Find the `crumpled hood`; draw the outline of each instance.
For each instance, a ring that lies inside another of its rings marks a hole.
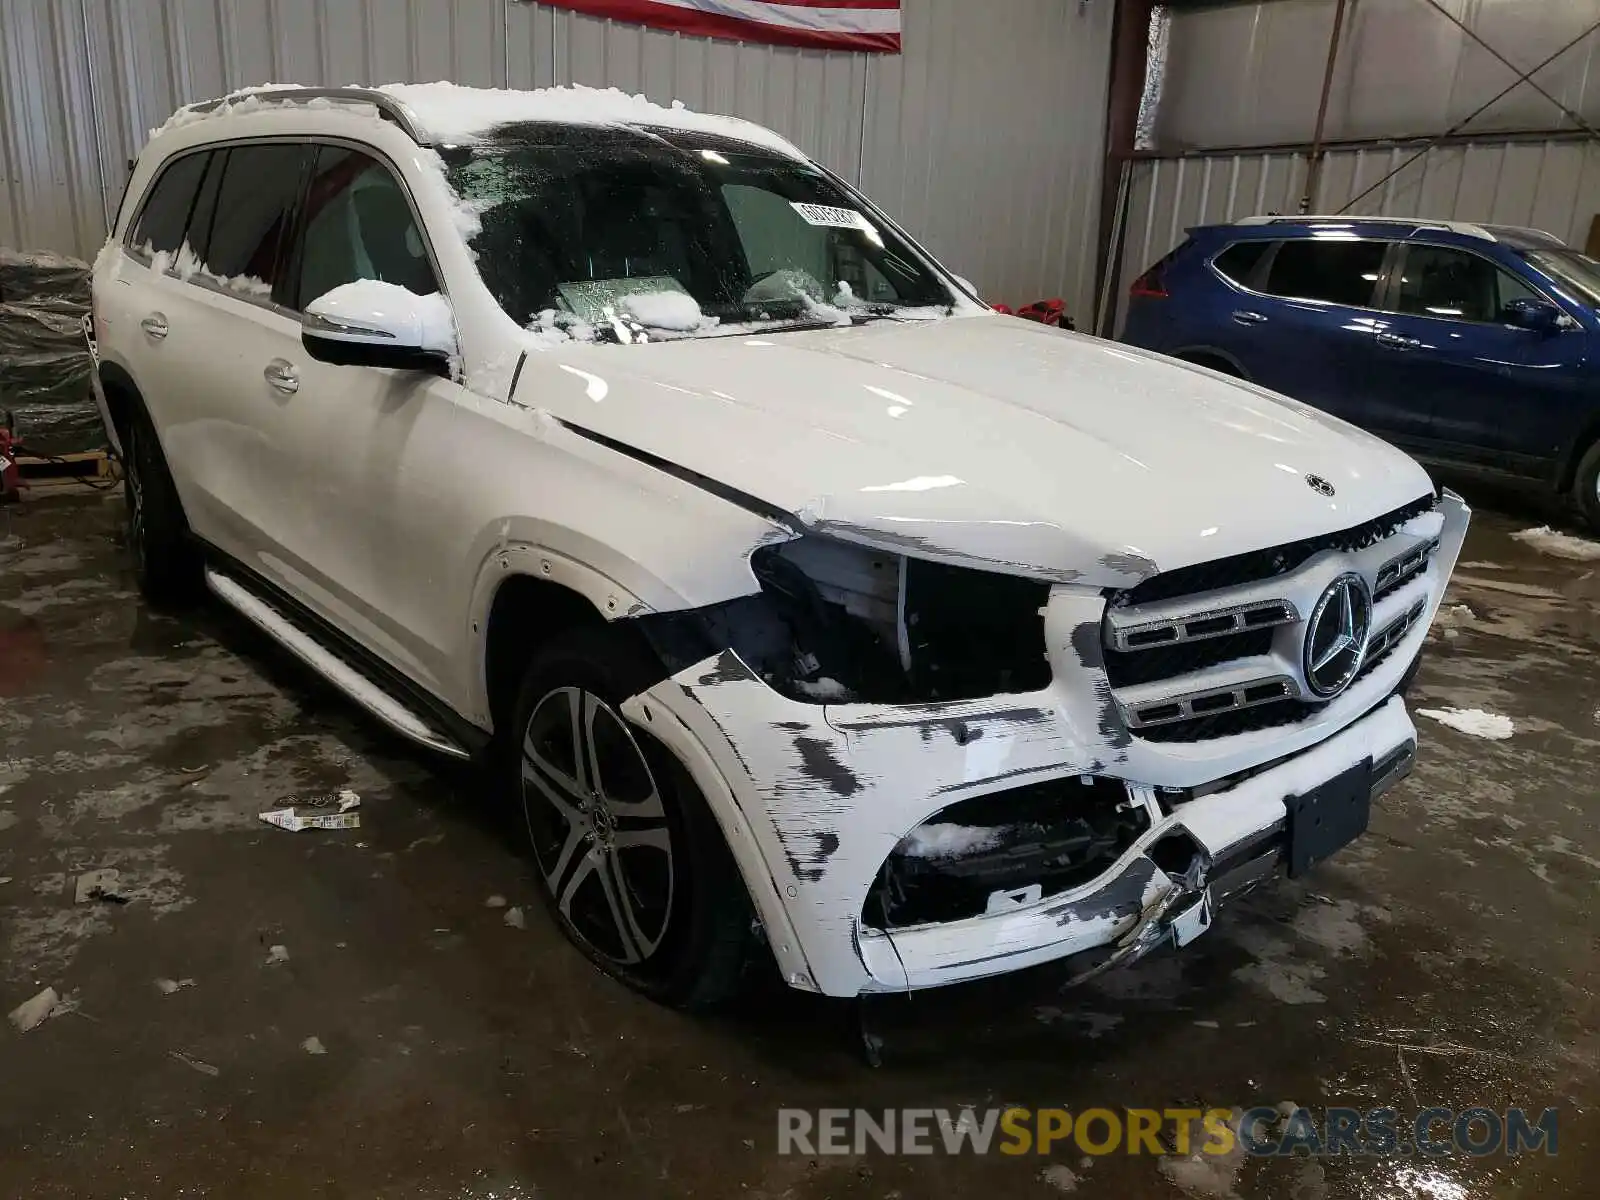
[[[530,357],[515,400],[670,462],[794,515],[812,531],[917,556],[1101,586],[1126,586],[1153,573],[1352,526],[1416,500],[1431,489],[1426,473],[1407,455],[1341,421],[1266,391],[1152,354],[1009,317],[984,315],[926,322],[876,323],[845,329],[695,339],[633,346],[580,346]],[[1307,483],[1312,474],[1333,485],[1331,497]]]

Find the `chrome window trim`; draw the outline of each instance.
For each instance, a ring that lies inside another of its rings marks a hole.
[[[1216,270],[1212,262],[1208,260],[1207,265],[1219,279],[1240,293],[1261,299],[1315,305],[1325,309],[1337,308],[1360,312],[1384,313],[1386,310],[1369,306],[1348,304],[1330,300],[1282,295],[1262,291],[1239,284]],[[1385,245],[1386,249],[1384,262],[1380,266],[1380,276],[1388,264],[1388,247],[1399,243],[1403,239],[1357,236],[1337,239],[1340,245],[1358,242],[1373,242]],[[1277,237],[1260,240],[1267,241],[1269,245],[1278,247],[1293,242],[1317,242],[1316,238]],[[1380,287],[1386,287],[1386,281],[1380,278],[1374,288],[1375,293]],[[1268,268],[1270,274],[1270,262],[1275,261],[1277,250],[1271,250]]]

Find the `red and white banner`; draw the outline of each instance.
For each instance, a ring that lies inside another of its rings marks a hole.
[[[547,4],[596,16],[611,18],[694,35],[812,48],[898,53],[901,48],[901,0],[542,0]]]

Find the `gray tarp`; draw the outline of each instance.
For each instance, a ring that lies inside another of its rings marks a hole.
[[[49,454],[71,453],[104,445],[105,439],[89,385],[92,366],[82,332],[82,318],[89,310],[89,265],[77,259],[49,253],[21,253],[0,247],[0,408],[14,413],[17,436],[28,449]]]

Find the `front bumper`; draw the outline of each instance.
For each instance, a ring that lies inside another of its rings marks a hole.
[[[1206,926],[1209,902],[1275,868],[1278,852],[1270,843],[1285,822],[1285,798],[1306,793],[1362,758],[1408,764],[1416,733],[1395,690],[1421,648],[1465,536],[1466,506],[1447,496],[1441,548],[1425,574],[1407,586],[1427,595],[1427,612],[1376,668],[1301,724],[1187,743],[1142,741],[1126,731],[1097,653],[1105,599],[1097,592],[1058,586],[1044,615],[1055,682],[1041,692],[923,706],[815,705],[787,699],[768,687],[732,651],[723,652],[628,700],[622,711],[671,748],[686,765],[721,822],[784,976],[794,986],[838,996],[933,986],[991,975],[1091,951],[1101,951],[1101,965],[1129,960],[1167,939],[1186,941]],[[960,802],[1030,784],[1086,775],[1123,780],[1133,793],[1160,787],[1199,789],[1252,772],[1243,782],[1181,805],[1155,821],[1112,866],[1082,888],[972,918],[880,932],[863,922],[863,910],[880,868],[909,832]],[[1174,833],[1185,835],[1204,851],[1199,877],[1174,878],[1146,851]]]

